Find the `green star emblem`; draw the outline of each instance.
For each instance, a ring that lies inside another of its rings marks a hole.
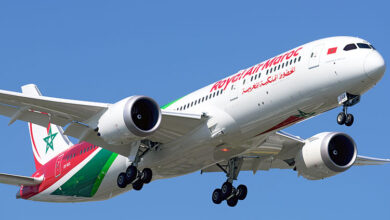
[[[302,118],[307,118],[312,116],[316,114],[314,112],[312,113],[306,113],[300,110],[298,110],[299,113],[300,114],[295,116]]]
[[[47,153],[49,148],[53,150],[54,152],[53,141],[54,139],[58,133],[56,133],[52,134],[51,127],[49,129],[48,136],[42,139],[46,142],[47,146],[46,144],[46,153]]]

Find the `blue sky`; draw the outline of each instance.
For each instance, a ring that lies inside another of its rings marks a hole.
[[[19,1],[1,1],[0,6],[0,89],[19,91],[22,84],[35,83],[46,96],[112,103],[130,95],[141,94],[151,96],[162,105],[235,72],[304,43],[321,38],[340,35],[359,36],[371,42],[389,63],[390,56],[388,3],[384,1],[267,1],[206,1],[198,0],[191,3],[183,1]],[[211,192],[225,180],[224,174],[203,174],[195,173],[181,177],[153,182],[140,192],[132,191],[106,201],[76,204],[54,204],[15,200],[16,186],[0,185],[0,210],[2,219],[52,219],[87,218],[104,219],[150,219],[154,218],[189,219],[235,219],[239,217],[246,219],[314,219],[363,219],[390,219],[390,165],[382,166],[354,167],[340,175],[320,181],[311,181],[299,178],[295,172],[286,170],[252,173],[242,171],[237,182],[247,184],[249,191],[248,198],[233,209],[224,204],[218,206],[211,203]],[[350,134],[358,144],[359,154],[390,158],[390,145],[388,141],[389,107],[389,75],[385,74],[379,84],[363,96],[361,102],[350,110],[355,116],[355,125],[349,128],[336,125],[336,116],[340,109],[336,109],[287,129],[291,133],[307,138],[323,131],[341,131]],[[0,172],[28,175],[34,173],[34,163],[26,124],[19,121],[8,127],[8,118],[0,117],[1,146],[0,163]]]

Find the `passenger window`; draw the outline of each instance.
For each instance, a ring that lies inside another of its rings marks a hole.
[[[253,81],[253,75],[251,78],[251,81]]]
[[[213,94],[213,97],[215,97],[215,91]]]
[[[349,44],[345,46],[343,50],[345,51],[354,50],[352,49],[357,49],[356,45],[352,43],[353,44]]]
[[[295,58],[294,61],[295,64],[297,59],[297,58]]]
[[[362,43],[357,43],[358,47],[364,49],[371,49],[371,48],[368,44]]]
[[[282,65],[282,68],[284,68],[284,62]]]
[[[219,95],[219,91],[218,90],[216,95],[218,96]]]
[[[270,70],[270,73],[272,73],[272,67]]]
[[[290,66],[292,64],[293,60],[291,60],[290,62]]]
[[[212,95],[211,93],[209,96],[209,100],[212,96]]]
[[[299,56],[298,61],[299,63],[301,59],[301,56]]]
[[[223,88],[220,92],[221,96],[223,91],[223,90]],[[245,80],[244,81],[245,83]]]
[[[202,103],[204,101],[204,97],[202,97]]]
[[[243,82],[243,86],[245,84],[246,80],[244,78]],[[221,89],[221,93],[222,95],[222,91]]]
[[[255,75],[254,80],[258,79],[257,78],[257,75]]]
[[[193,106],[193,102],[191,102],[191,108]]]
[[[278,65],[278,71],[280,69],[280,65]]]
[[[266,75],[268,75],[269,70],[267,68]]]

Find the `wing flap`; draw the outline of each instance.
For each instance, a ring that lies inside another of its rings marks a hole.
[[[0,183],[5,183],[3,184],[22,186],[20,185],[29,186],[39,185],[43,180],[43,176],[39,178],[34,177],[30,177],[24,176],[14,175],[2,173],[0,173]]]

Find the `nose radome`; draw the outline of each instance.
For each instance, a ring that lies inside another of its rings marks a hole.
[[[365,59],[364,64],[364,69],[369,78],[373,80],[378,81],[381,79],[384,74],[386,67],[385,62],[382,56],[376,51],[371,51]]]

